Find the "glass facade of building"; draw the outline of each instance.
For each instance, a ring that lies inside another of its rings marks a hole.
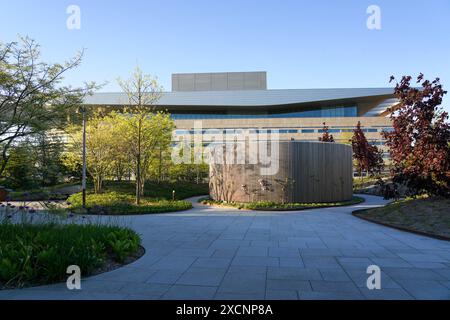
[[[277,112],[255,113],[222,113],[213,111],[206,113],[180,113],[174,112],[170,115],[174,120],[209,119],[247,119],[270,118],[308,118],[339,117],[357,117],[357,106],[335,106],[333,107],[324,107],[316,109],[287,112]]]
[[[323,129],[318,129],[308,128],[306,129],[300,128],[249,128],[245,129],[229,128],[225,128],[221,129],[205,129],[196,131],[194,130],[179,129],[175,130],[175,134],[181,135],[194,134],[244,134],[247,129],[251,133],[270,133],[276,131],[281,134],[309,133],[324,133]],[[328,133],[336,133],[353,132],[355,128],[334,128],[332,127],[328,129]],[[366,133],[368,132],[373,133],[385,131],[390,128],[365,128],[361,130]]]

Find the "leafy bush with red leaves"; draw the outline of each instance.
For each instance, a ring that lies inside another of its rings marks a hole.
[[[383,133],[394,165],[392,170],[394,181],[408,185],[411,196],[425,193],[435,195],[450,196],[450,125],[448,121],[448,114],[441,109],[442,97],[447,93],[443,88],[438,77],[434,81],[425,80],[422,73],[417,78],[417,82],[422,87],[418,88],[411,86],[411,76],[403,76],[400,82],[396,84],[395,94],[401,102],[393,108],[390,118],[393,124],[393,131]],[[391,77],[391,81],[396,78]]]
[[[318,137],[319,141],[324,142],[335,142],[334,138],[332,134],[329,134],[329,129],[325,122],[323,122],[323,127],[322,131],[323,131],[322,137]]]
[[[356,161],[356,166],[360,176],[362,176],[362,172],[364,171],[368,172],[372,177],[373,175],[380,174],[384,167],[384,164],[382,156],[382,152],[375,146],[370,144],[367,140],[361,127],[361,123],[358,121],[356,128],[353,132],[353,135],[351,141],[353,152],[353,157]]]

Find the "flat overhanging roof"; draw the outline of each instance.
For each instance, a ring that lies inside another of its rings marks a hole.
[[[333,101],[367,101],[394,98],[394,88],[336,88],[332,89],[283,89],[261,90],[196,91],[164,92],[157,104],[159,106],[170,106],[174,107],[193,106],[198,106],[245,107],[263,107],[317,103]],[[91,96],[87,96],[84,101],[84,105],[101,106],[113,106],[128,105],[128,99],[125,93],[110,92],[112,93],[96,93]]]

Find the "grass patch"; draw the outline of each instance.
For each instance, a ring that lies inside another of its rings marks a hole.
[[[136,255],[140,248],[140,237],[130,229],[114,226],[87,224],[83,225],[50,223],[34,224],[29,223],[17,224],[2,222],[0,226],[0,288],[11,288],[45,284],[64,281],[67,279],[66,269],[70,265],[79,265],[83,277],[91,275],[109,263],[123,263],[131,256]]]
[[[187,182],[164,182],[160,183],[152,182],[146,182],[144,189],[144,198],[154,198],[172,200],[172,193],[175,189],[175,199],[180,200],[191,197],[209,194],[209,187],[207,183],[198,184]],[[135,194],[135,186],[134,182],[122,181],[123,182],[111,181],[104,182],[104,193],[112,192],[116,192],[124,194],[133,195]],[[92,192],[92,189],[87,190]]]
[[[353,215],[380,223],[410,231],[417,232],[450,239],[450,199],[438,198],[434,197],[426,198],[416,199],[407,199],[395,202],[382,207],[360,211]]]
[[[362,179],[359,177],[354,177],[353,180],[353,190],[356,191],[360,192],[371,186],[375,185],[378,183],[379,179],[378,177],[365,177]],[[391,181],[391,177],[389,176],[381,176],[382,180],[387,183]]]
[[[89,188],[86,200],[88,214],[95,214],[120,215],[144,214],[161,213],[186,210],[192,208],[192,204],[188,201],[181,200],[189,197],[208,194],[210,189],[206,183],[198,184],[186,182],[178,182],[174,183],[168,182],[159,183],[153,182],[146,182],[144,190],[144,195],[139,206],[135,204],[135,184],[132,182],[124,181],[120,182],[116,181],[106,181],[104,185],[103,193],[99,194],[93,194]],[[80,211],[82,207],[82,197],[80,192],[67,198],[70,204],[69,208],[76,212]],[[174,195],[175,200],[172,199]]]
[[[208,194],[209,190],[208,184],[202,183],[198,184],[187,182],[165,182],[161,183],[151,182],[146,182],[144,190],[144,198],[154,198],[172,200],[174,189],[175,191],[175,200],[181,200],[190,197]],[[56,200],[66,200],[72,192],[69,191],[74,188],[70,188],[81,185],[78,183],[68,183],[45,188],[22,191],[14,191],[9,194],[10,201],[33,201]],[[135,191],[135,186],[134,182],[124,181],[106,181],[104,184],[103,193],[115,192],[128,195],[134,195]],[[91,183],[88,183],[87,188],[88,193],[93,192],[93,188]]]
[[[278,211],[282,211],[299,210],[317,208],[333,207],[342,206],[352,205],[364,202],[364,199],[360,197],[354,196],[351,200],[347,201],[336,202],[330,203],[288,203],[284,204],[272,202],[263,201],[250,203],[224,202],[220,201],[216,201],[209,198],[203,198],[199,200],[201,203],[209,205],[215,205],[233,207],[240,209],[258,210],[267,211],[273,210]]]
[[[56,200],[65,200],[70,195],[66,190],[72,189],[78,185],[80,185],[76,183],[68,183],[64,184],[61,184],[49,187],[39,188],[41,189],[36,189],[21,191],[14,191],[9,194],[9,201],[33,201]]]
[[[140,206],[134,203],[135,199],[134,195],[120,193],[118,192],[106,192],[108,193],[96,194],[87,194],[86,199],[86,209],[88,214],[122,215],[143,214],[160,213],[186,210],[192,208],[192,204],[188,201],[180,200],[153,199],[145,198],[141,199]],[[82,207],[82,195],[80,192],[69,197],[67,200],[69,204],[69,209],[77,213],[83,212]]]

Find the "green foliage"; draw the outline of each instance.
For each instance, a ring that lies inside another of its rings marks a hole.
[[[75,148],[73,145],[69,145],[67,150],[61,156],[61,161],[65,169],[66,177],[70,180],[81,180],[82,176],[82,164],[81,149],[77,150]]]
[[[146,183],[144,190],[144,197],[171,200],[173,195],[172,193],[175,189],[175,199],[181,200],[190,197],[209,194],[209,187],[207,183],[196,183],[183,181],[158,183],[150,181]],[[133,195],[135,190],[134,183],[126,181],[119,182],[117,181],[105,181],[104,192],[115,192]]]
[[[64,149],[64,144],[58,136],[54,135],[48,135],[44,133],[41,133],[36,135],[33,140],[33,145],[32,149],[35,155],[36,179],[40,186],[52,186],[62,182],[66,169],[62,161],[62,153]]]
[[[104,117],[99,113],[95,113],[89,120],[86,128],[87,170],[94,182],[94,192],[98,193],[102,191],[102,187],[103,181],[111,171],[111,165],[113,160],[117,153],[113,148],[112,140],[115,141],[114,126],[114,114],[110,116]],[[82,128],[79,126],[70,126],[68,130],[70,138],[69,148],[64,157],[67,166],[71,168],[80,168],[82,161]]]
[[[84,95],[97,87],[93,84],[87,84],[82,88],[67,87],[61,84],[67,71],[77,68],[81,62],[83,53],[81,52],[71,59],[61,63],[45,63],[41,58],[40,46],[33,40],[27,37],[20,37],[18,42],[0,43],[0,113],[1,117],[0,126],[0,178],[4,177],[6,167],[10,159],[11,149],[29,138],[53,129],[61,129],[67,122],[69,116],[81,102]]]
[[[186,210],[192,207],[191,202],[179,200],[194,196],[208,194],[209,190],[207,184],[199,184],[184,182],[171,183],[167,182],[161,183],[149,182],[145,185],[144,194],[140,204],[136,206],[134,195],[135,187],[134,183],[125,181],[120,182],[116,181],[105,182],[104,193],[100,194],[89,192],[86,199],[88,212],[92,214],[103,214],[118,215],[159,213]],[[82,207],[82,196],[80,192],[69,197],[70,209],[76,212],[80,211]],[[175,196],[175,201],[171,201],[173,196]],[[175,189],[175,195],[172,193]]]
[[[55,192],[53,192],[49,190],[44,188],[45,189],[39,189],[32,191],[28,191],[24,192],[22,191],[12,192],[9,194],[11,202],[12,201],[31,201],[54,200],[63,200],[67,199],[67,195],[61,193]]]
[[[357,178],[353,178],[353,190],[355,191],[359,191],[356,193],[359,193],[364,189],[372,185],[376,185],[380,180],[381,179],[384,181],[390,181],[389,178],[391,178],[387,175],[381,175],[377,177],[366,177],[365,179]]]
[[[36,171],[34,155],[31,148],[28,144],[23,144],[12,149],[10,149],[10,153],[9,160],[4,173],[6,186],[12,189],[29,189],[36,188],[38,185],[35,179]]]
[[[168,172],[169,177],[171,181],[199,182],[203,182],[208,178],[209,174],[209,165],[205,163],[199,164],[185,164],[173,164],[169,167]]]
[[[66,269],[69,265],[79,265],[83,276],[87,276],[100,267],[110,258],[118,262],[123,262],[126,257],[136,254],[140,243],[140,238],[134,231],[116,226],[85,224],[86,225],[45,223],[41,224],[14,224],[3,222],[0,226],[0,284],[6,287],[12,287],[45,284],[65,280],[67,276]]]
[[[181,200],[149,199],[143,198],[140,204],[136,206],[134,196],[129,194],[123,194],[116,192],[107,192],[109,193],[97,194],[88,194],[86,198],[86,208],[90,214],[100,214],[119,215],[136,214],[159,213],[186,210],[192,208],[192,204],[190,202]],[[82,207],[82,195],[80,192],[69,197],[70,209],[76,212],[80,211]]]
[[[90,117],[87,123],[87,170],[93,181],[95,193],[102,193],[104,180],[113,179],[121,181],[132,173],[137,177],[137,159],[139,159],[140,190],[144,190],[145,182],[150,179],[161,181],[167,179],[170,162],[170,144],[172,132],[174,126],[173,121],[167,113],[160,112],[141,114],[124,114],[112,112],[107,115],[95,113]],[[73,171],[79,170],[81,165],[81,154],[82,132],[80,126],[73,126],[69,129],[70,135],[70,146],[64,157],[65,165]]]
[[[140,203],[141,196],[143,196],[145,182],[149,179],[155,162],[157,162],[157,169],[158,181],[161,181],[164,161],[167,157],[169,149],[172,131],[175,126],[173,121],[168,113],[161,111],[156,111],[155,106],[160,98],[162,91],[162,87],[158,84],[157,79],[148,74],[144,74],[140,68],[136,67],[134,72],[131,77],[127,80],[118,79],[118,83],[128,98],[128,105],[125,109],[126,115],[121,117],[116,126],[123,134],[119,136],[122,138],[133,161],[135,170],[136,192],[136,204]]]
[[[135,234],[130,234],[129,230],[125,229],[120,229],[115,231],[108,234],[107,238],[107,242],[109,245],[116,258],[119,262],[123,262],[129,256],[130,252],[137,252],[140,242],[140,238]]]
[[[25,190],[36,189],[39,187],[53,186],[63,181],[64,175],[66,170],[61,158],[61,154],[64,147],[60,139],[55,136],[50,137],[43,134],[37,134],[34,136],[29,136],[27,140],[21,142],[9,150],[9,159],[4,171],[4,178],[6,186],[12,189],[19,190]]]
[[[201,199],[199,200],[204,204],[226,206],[234,207],[239,209],[260,210],[281,210],[279,211],[288,210],[297,210],[317,208],[332,207],[354,205],[365,201],[360,197],[354,196],[351,200],[338,202],[312,203],[279,203],[268,201],[261,201],[248,203],[228,202],[216,201],[209,198]]]
[[[72,189],[78,189],[79,185],[72,183],[64,183],[48,187],[32,189],[29,189],[25,191],[14,191],[9,194],[11,201],[34,201],[57,200],[66,200],[69,195],[73,193]]]

